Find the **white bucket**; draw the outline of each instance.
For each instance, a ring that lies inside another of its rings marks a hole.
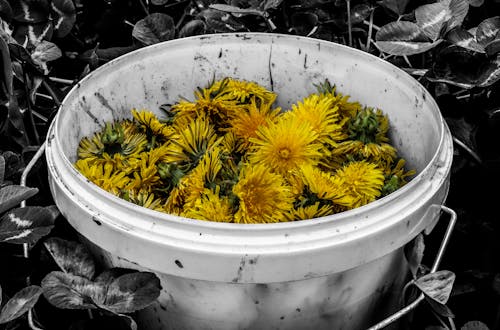
[[[453,149],[451,136],[435,102],[423,86],[397,67],[364,52],[326,41],[289,35],[247,33],[207,35],[174,40],[143,48],[116,59],[92,72],[73,88],[65,98],[48,134],[46,151],[51,189],[56,203],[62,213],[107,265],[152,270],[161,278],[163,290],[157,304],[139,314],[139,329],[363,329],[395,311],[408,270],[403,253],[403,246],[423,230],[432,228],[439,217],[439,209],[432,206],[444,203],[448,191]],[[159,105],[178,102],[180,96],[191,98],[195,88],[226,76],[255,81],[278,93],[278,103],[284,108],[315,90],[314,85],[327,79],[338,86],[338,90],[365,105],[381,108],[390,118],[392,142],[418,175],[403,188],[379,200],[359,208],[319,219],[273,224],[229,224],[186,219],[142,208],[120,199],[92,184],[73,167],[79,139],[95,132],[107,121],[130,117],[131,108],[146,108],[160,115]]]

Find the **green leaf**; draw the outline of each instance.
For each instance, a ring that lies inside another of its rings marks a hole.
[[[148,306],[156,300],[160,294],[161,290],[160,280],[154,273],[146,272],[132,272],[134,273],[125,274],[120,276],[111,282],[107,288],[106,297],[105,301],[100,304],[108,310],[118,313],[130,313],[144,308]]]
[[[432,299],[427,296],[425,296],[425,300],[429,303],[430,306],[435,312],[443,317],[448,318],[454,318],[455,316],[454,314],[447,305],[443,304],[441,304]]]
[[[489,43],[493,41],[496,37],[500,30],[500,16],[494,16],[496,17],[491,17],[484,20],[477,26],[476,33],[476,39],[478,43],[485,47]]]
[[[500,32],[499,32],[496,39],[488,43],[485,48],[486,53],[488,56],[492,56],[500,52]]]
[[[7,22],[10,23],[10,20],[11,22],[13,16],[13,12],[11,7],[9,3],[5,0],[0,0],[0,18],[1,18]]]
[[[482,322],[481,321],[473,320],[474,321],[469,321],[464,324],[460,329],[461,330],[489,330],[488,326]]]
[[[468,0],[469,5],[473,7],[479,7],[483,5],[484,1],[485,0]]]
[[[414,278],[416,278],[419,269],[424,255],[425,246],[424,242],[424,238],[423,234],[419,234],[410,242],[404,247],[405,256],[407,261],[409,265],[410,270]]]
[[[8,44],[4,40],[4,39],[0,37],[0,54],[1,68],[2,72],[0,72],[1,79],[0,80],[0,104],[4,104],[8,103],[12,94],[13,90],[13,76],[11,64],[10,54]]]
[[[358,24],[362,22],[367,18],[369,17],[371,12],[372,12],[373,8],[367,4],[358,4],[353,7],[351,11],[351,23],[354,24]]]
[[[170,40],[175,37],[175,25],[174,21],[172,17],[166,14],[160,13],[153,13],[138,21],[135,25],[132,32],[132,36],[138,40],[145,45],[150,45],[164,41]]]
[[[276,9],[280,6],[283,1],[284,0],[262,0],[259,7],[266,11],[270,9]]]
[[[16,244],[20,244],[29,243],[34,244],[42,237],[48,234],[54,226],[54,221],[58,214],[57,208],[53,207],[27,206],[27,207],[14,209],[4,214],[0,219],[0,242],[6,242]]]
[[[31,57],[34,63],[43,70],[46,74],[48,73],[47,62],[53,61],[61,57],[62,53],[58,46],[51,42],[44,40],[37,44],[34,50],[31,54]]]
[[[389,23],[381,27],[381,28],[376,35],[376,45],[384,52],[395,55],[411,55],[424,52],[434,47],[442,41],[439,40],[431,42],[420,29],[418,25],[414,23],[406,21],[398,21]]]
[[[267,12],[258,9],[250,8],[241,8],[229,5],[221,4],[213,4],[208,7],[210,8],[221,11],[229,13],[237,14],[242,15],[250,15],[265,16]]]
[[[0,314],[0,324],[6,323],[15,319],[21,316],[34,306],[38,300],[42,292],[41,287],[34,285],[23,288],[19,291],[10,299],[7,302],[3,307]]]
[[[104,287],[93,282],[84,277],[58,271],[52,271],[44,277],[41,283],[43,294],[47,301],[57,308],[66,309],[95,309],[97,307],[93,299],[104,299],[105,295],[105,291]]]
[[[439,38],[444,25],[447,21],[451,19],[451,11],[445,2],[438,2],[429,4],[418,7],[415,11],[416,24],[417,24],[423,33],[427,36],[433,41],[437,40]]]
[[[203,21],[198,19],[193,19],[195,20],[191,20],[183,26],[179,32],[179,38],[204,34],[206,33],[206,25]]]
[[[455,279],[455,275],[452,271],[442,270],[436,272],[427,274],[419,278],[414,281],[415,284],[425,295],[439,303],[444,305],[448,301],[453,285]]]
[[[3,185],[5,177],[5,173],[6,163],[5,159],[2,154],[1,156],[0,154],[0,186]],[[0,201],[0,208],[2,204]],[[1,195],[1,191],[0,189],[0,193]],[[1,214],[1,210],[0,212]]]
[[[464,20],[467,15],[469,7],[469,4],[467,0],[441,0],[442,2],[447,3],[449,8],[451,12],[451,17],[446,26],[446,29],[442,32],[445,33],[456,27],[460,27]]]
[[[390,10],[399,16],[403,15],[407,6],[409,2],[409,0],[381,0],[383,1],[378,1],[378,4]]]
[[[10,185],[4,187],[0,189],[0,213],[2,213],[21,203],[23,201],[33,196],[38,193],[38,188],[33,188],[17,185]]]
[[[74,4],[72,0],[51,0],[51,6],[53,18],[53,22],[55,34],[58,38],[62,38],[71,32],[76,20],[76,12]]]
[[[92,279],[95,273],[95,266],[93,258],[84,245],[77,242],[69,241],[56,237],[51,237],[43,243],[59,267],[65,272],[84,277],[90,280]]]
[[[238,22],[231,14],[214,9],[208,8],[200,12],[197,17],[198,19],[202,18],[207,26],[207,30],[213,32],[233,32],[240,31],[246,29],[246,26]]]
[[[484,53],[485,51],[484,47],[477,42],[474,35],[468,31],[461,28],[456,28],[452,30],[447,34],[447,40],[453,44],[474,51]]]
[[[477,85],[479,87],[485,87],[490,86],[496,82],[500,79],[500,53],[498,53],[496,57],[489,60],[487,64],[483,68],[480,72],[481,72]]]

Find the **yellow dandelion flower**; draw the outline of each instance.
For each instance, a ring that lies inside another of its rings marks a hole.
[[[141,189],[139,190],[128,190],[125,194],[126,198],[125,199],[137,205],[154,210],[160,211],[163,210],[162,204],[162,200],[160,198],[156,198],[155,194],[145,190]]]
[[[140,110],[132,109],[132,114],[134,119],[144,132],[149,135],[153,135],[167,139],[171,137],[174,133],[174,130],[167,124],[161,122],[153,112],[144,110],[144,109]]]
[[[299,121],[306,122],[310,125],[313,130],[317,133],[319,142],[328,145],[335,146],[337,141],[343,140],[347,138],[347,134],[343,131],[337,106],[334,105],[334,99],[323,97],[317,94],[312,94],[302,100],[292,105],[292,110],[286,114],[297,117]]]
[[[273,92],[258,84],[252,81],[241,80],[229,78],[227,78],[215,82],[208,90],[212,93],[218,95],[223,95],[229,99],[236,100],[240,103],[247,103],[251,100],[259,100],[261,104],[272,104],[276,99],[277,95]]]
[[[229,131],[234,133],[239,138],[243,140],[238,151],[242,151],[249,147],[250,143],[250,138],[257,138],[257,131],[260,126],[268,126],[268,123],[276,122],[278,117],[281,112],[281,108],[272,109],[270,104],[264,104],[259,106],[253,99],[248,106],[237,113],[234,116],[230,121],[230,127]]]
[[[390,165],[393,161],[397,154],[397,150],[391,145],[387,143],[364,143],[358,140],[348,140],[339,143],[331,152],[332,157],[337,158],[341,162],[345,161],[350,156],[368,160],[372,162],[378,163],[382,166]]]
[[[312,194],[313,194],[318,198],[324,200],[329,200],[339,205],[343,206],[347,203],[349,205],[355,202],[351,196],[345,194],[342,178],[333,175],[327,172],[323,171],[319,168],[311,165],[301,166],[300,172],[304,183]]]
[[[165,207],[168,210],[172,210],[177,214],[181,213],[184,207],[187,209],[192,207],[196,199],[198,199],[205,189],[206,186],[215,181],[215,179],[222,167],[222,163],[220,159],[222,151],[219,147],[214,147],[211,151],[206,153],[196,167],[190,172],[180,179],[179,184],[175,187],[173,189],[167,199]]]
[[[285,220],[285,214],[292,208],[293,202],[293,197],[289,187],[281,175],[271,172],[267,166],[263,165],[258,165],[252,166],[250,165],[241,170],[239,181],[233,186],[233,193],[239,198],[239,208],[235,214],[234,219],[235,223],[262,223],[279,222]]]
[[[317,202],[312,205],[307,206],[303,207],[299,207],[288,212],[285,216],[288,221],[293,221],[310,219],[317,218],[329,215],[334,213],[334,209],[332,205],[323,205]]]
[[[210,89],[204,88],[195,92],[196,102],[191,102],[183,100],[171,106],[171,111],[175,114],[174,118],[174,122],[181,127],[182,127],[198,117],[202,116],[210,120],[210,122],[218,128],[223,128],[227,126],[227,121],[239,107],[237,101],[229,99],[228,97],[213,95]]]
[[[158,160],[155,154],[144,152],[141,156],[139,160],[139,167],[137,171],[132,172],[133,178],[127,186],[127,189],[132,190],[138,190],[143,189],[147,191],[151,191],[151,190],[156,184],[160,183],[160,177],[157,168],[156,163]]]
[[[231,204],[228,197],[220,196],[220,186],[217,186],[215,190],[207,189],[194,201],[193,206],[181,213],[182,216],[201,220],[206,220],[218,222],[224,222],[228,223],[233,221],[233,212]]]
[[[164,158],[165,161],[170,162],[181,162],[183,161],[195,164],[202,158],[207,151],[215,146],[219,143],[217,134],[214,128],[205,117],[198,117],[193,121],[183,130],[176,135],[167,146],[168,151]]]
[[[79,159],[96,159],[101,158],[102,154],[104,151],[104,145],[101,138],[103,134],[99,132],[90,137],[84,137],[80,140],[77,152]]]
[[[130,180],[124,172],[114,171],[113,166],[109,164],[92,163],[85,159],[81,159],[75,163],[75,167],[88,179],[95,184],[103,189],[116,195],[119,195],[121,191],[126,187]]]
[[[277,121],[277,123],[266,126],[260,126],[257,132],[257,138],[250,138],[250,141],[255,145],[250,153],[249,158],[252,164],[264,164],[279,173],[286,173],[294,170],[305,164],[316,164],[322,156],[321,151],[323,147],[320,143],[317,143],[317,133],[311,129],[309,124],[300,121],[293,117]]]
[[[373,201],[381,195],[381,190],[384,183],[384,177],[383,170],[381,169],[375,164],[364,161],[358,161],[347,164],[336,172],[335,178],[341,181],[342,188],[347,197],[343,204],[339,201],[336,202],[351,209],[361,206]]]

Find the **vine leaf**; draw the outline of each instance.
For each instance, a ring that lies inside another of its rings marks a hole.
[[[0,219],[0,242],[6,242],[16,244],[20,244],[29,243],[34,244],[42,237],[48,234],[54,226],[54,222],[59,213],[56,207],[51,207],[30,206],[22,208],[18,208],[11,210],[3,215]]]
[[[140,20],[135,24],[131,35],[145,45],[150,45],[164,41],[170,40],[174,38],[175,34],[175,25],[174,21],[172,17],[166,14],[160,13],[153,13]]]
[[[205,34],[207,28],[205,23],[201,20],[197,19],[193,19],[187,23],[180,29],[179,34],[179,38],[183,38],[185,37],[198,35]]]
[[[478,43],[485,47],[491,42],[497,39],[500,39],[500,16],[494,16],[496,17],[491,17],[484,20],[477,26],[476,33],[475,37]]]
[[[455,279],[455,275],[452,271],[442,270],[436,272],[427,274],[413,281],[415,284],[426,296],[443,305],[448,301],[453,285]]]
[[[120,276],[107,285],[106,295],[106,299],[98,305],[116,313],[130,313],[145,308],[158,298],[160,294],[161,288],[159,279],[153,273],[147,272],[135,272],[126,274]]]
[[[74,4],[72,0],[51,0],[52,14],[54,17],[54,28],[55,34],[58,38],[62,38],[69,34],[73,27],[76,21],[76,12]]]
[[[423,234],[419,234],[409,243],[404,247],[405,256],[407,261],[409,265],[410,270],[414,278],[416,278],[424,255],[425,246],[424,242],[424,238]]]
[[[434,47],[442,41],[440,40],[432,41],[423,33],[418,25],[412,22],[406,21],[398,21],[389,23],[381,27],[381,28],[376,35],[376,45],[384,52],[395,55],[411,55],[424,52]]]
[[[488,326],[482,322],[481,321],[473,320],[474,321],[469,321],[464,324],[460,329],[461,330],[489,330]]]
[[[446,39],[453,44],[470,50],[478,52],[483,53],[485,52],[485,48],[480,44],[476,41],[476,37],[470,32],[459,27],[450,31],[447,35]]]
[[[61,57],[62,53],[58,46],[51,42],[44,40],[37,44],[34,50],[31,54],[31,58],[36,65],[42,69],[45,74],[48,74],[49,71],[47,66],[47,62],[53,61]]]
[[[427,36],[434,41],[439,38],[444,25],[450,20],[452,14],[450,9],[445,2],[437,2],[431,4],[423,5],[419,7],[415,10],[415,16],[417,24],[423,33]]]
[[[52,271],[44,277],[41,283],[44,297],[55,307],[63,309],[96,309],[97,307],[92,298],[105,297],[104,287],[97,285],[86,278],[76,275],[59,271]]]
[[[29,309],[33,308],[42,293],[42,288],[35,285],[31,285],[20,290],[10,299],[7,302],[3,307],[0,313],[0,324],[6,323],[15,319],[26,313]],[[1,289],[0,291],[0,297],[1,295]]]
[[[38,188],[33,188],[17,185],[11,185],[0,188],[0,214],[10,209],[19,204],[23,201],[33,196],[38,193]],[[4,161],[4,167],[5,165],[5,159]]]
[[[399,16],[403,15],[407,6],[409,2],[409,0],[381,0],[383,1],[378,1],[378,4],[385,8],[389,9],[390,10]]]
[[[44,242],[44,245],[59,267],[65,272],[84,277],[90,280],[92,279],[95,273],[95,266],[93,258],[84,245],[77,242],[69,241],[56,237],[51,237]]]
[[[129,270],[121,270],[117,271],[109,270],[105,275],[96,277],[96,281],[92,281],[84,277],[58,271],[54,271],[48,274],[42,281],[42,287],[44,291],[44,295],[49,302],[58,308],[75,309],[92,309],[99,308],[108,311],[117,315],[125,313],[130,313],[147,307],[157,299],[161,291],[160,281],[157,276],[149,272],[141,272]]]

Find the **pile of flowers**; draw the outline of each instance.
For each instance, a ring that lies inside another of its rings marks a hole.
[[[275,106],[276,94],[255,82],[226,78],[197,89],[194,102],[183,99],[175,104],[164,107],[165,115],[160,118],[150,111],[132,109],[132,118],[105,124],[102,130],[80,141],[75,167],[91,181],[100,187],[132,203],[155,210],[194,219],[233,223],[272,223],[310,219],[329,215],[365,205],[400,188],[416,172],[405,170],[405,160],[399,157],[397,151],[388,141],[389,120],[380,109],[363,106],[338,92],[328,81],[317,85],[317,92],[309,95],[285,110]]]

